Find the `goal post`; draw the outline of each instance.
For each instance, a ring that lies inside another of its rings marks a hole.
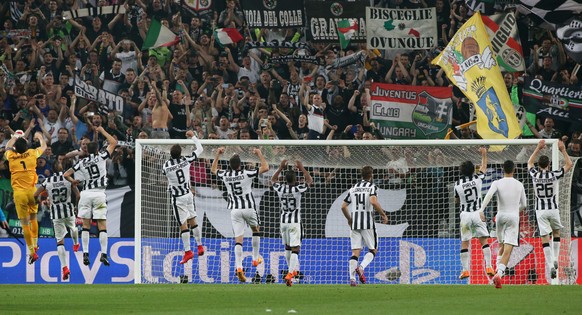
[[[520,216],[520,246],[514,250],[504,282],[516,284],[546,284],[543,252],[535,218],[533,186],[527,171],[527,161],[538,143],[538,139],[502,140],[383,140],[375,141],[353,140],[315,141],[274,140],[201,140],[204,151],[191,168],[192,183],[198,223],[206,253],[182,265],[178,264],[184,252],[178,226],[173,217],[166,179],[161,170],[173,144],[182,145],[182,155],[189,155],[195,149],[194,142],[188,139],[174,140],[140,139],[136,141],[135,222],[135,258],[134,275],[135,283],[238,283],[235,273],[233,234],[224,186],[209,172],[217,147],[226,147],[218,168],[226,168],[231,154],[238,153],[245,168],[255,168],[260,159],[251,152],[254,147],[261,149],[269,165],[269,171],[259,176],[253,183],[253,192],[262,229],[260,254],[265,262],[255,268],[251,264],[251,231],[247,227],[243,247],[244,265],[248,282],[282,283],[288,267],[279,230],[280,203],[276,194],[270,187],[271,177],[284,158],[293,166],[295,160],[300,160],[315,180],[303,197],[301,213],[303,230],[297,281],[304,284],[345,284],[349,282],[348,261],[351,255],[349,227],[341,211],[341,204],[349,188],[360,180],[360,169],[366,165],[374,167],[374,182],[379,188],[378,199],[389,216],[389,224],[382,224],[376,216],[379,241],[377,255],[365,271],[369,283],[436,284],[488,284],[490,279],[485,275],[483,258],[479,242],[475,240],[471,243],[471,280],[457,280],[461,269],[460,254],[459,209],[454,200],[453,185],[459,174],[458,168],[463,161],[470,160],[476,165],[481,164],[480,146],[489,146],[488,169],[481,194],[485,195],[492,181],[502,177],[502,165],[505,160],[513,160],[517,167],[515,177],[525,185],[529,208]],[[559,283],[573,284],[570,251],[570,203],[572,172],[568,172],[560,183],[559,199],[561,220],[564,227],[559,258]],[[548,139],[542,153],[551,157],[554,170],[564,164],[556,140]],[[495,200],[485,211],[490,232],[495,235],[493,219],[496,207]],[[498,246],[494,237],[489,240],[494,263]],[[304,180],[302,174],[296,169],[299,182]],[[199,245],[191,238],[193,247]]]

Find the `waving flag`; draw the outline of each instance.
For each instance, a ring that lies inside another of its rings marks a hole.
[[[555,30],[559,24],[561,24],[578,14],[582,12],[582,0],[519,0],[518,10],[522,13],[527,14],[531,14],[530,17],[536,17],[534,23],[543,27]]]
[[[493,50],[497,56],[497,62],[502,69],[509,72],[521,72],[525,71],[525,62],[523,56],[523,51],[517,28],[515,15],[512,13],[505,13],[488,16],[482,16],[482,19],[490,38],[491,43]]]
[[[504,82],[486,31],[480,13],[476,12],[457,32],[450,41],[446,48],[431,62],[440,66],[445,72],[449,78],[475,105],[477,117],[477,131],[485,139],[514,139],[522,133],[509,95],[505,87]]]
[[[556,33],[558,38],[563,42],[566,53],[578,63],[582,63],[582,19],[571,19],[567,24],[563,25],[557,29]]]
[[[358,25],[356,19],[348,19],[344,20],[338,21],[337,26],[337,30],[338,36],[340,40],[341,48],[344,49],[348,46],[350,41],[355,34],[358,30]]]
[[[147,33],[146,38],[142,46],[142,51],[150,48],[165,47],[174,45],[179,42],[180,38],[168,28],[160,23],[158,20],[152,19],[150,26]]]
[[[242,40],[244,40],[243,39],[242,35],[238,32],[238,30],[234,28],[220,28],[215,30],[215,37],[217,42],[222,46],[236,43]]]

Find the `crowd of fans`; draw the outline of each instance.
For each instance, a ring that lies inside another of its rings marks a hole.
[[[103,140],[94,129],[101,125],[121,142],[107,167],[114,185],[124,185],[132,181],[134,163],[131,142],[139,138],[185,138],[186,130],[195,130],[201,139],[383,139],[382,135],[368,119],[371,82],[447,87],[450,83],[440,68],[431,64],[431,60],[440,52],[461,25],[473,14],[464,1],[446,0],[406,0],[372,1],[377,6],[396,8],[436,7],[440,46],[429,50],[390,52],[367,50],[365,44],[353,44],[343,51],[338,44],[312,44],[303,53],[322,57],[328,66],[337,58],[363,51],[367,56],[365,63],[331,70],[324,65],[296,62],[265,67],[270,58],[294,53],[291,49],[243,49],[246,42],[298,39],[306,42],[305,29],[248,29],[238,0],[215,1],[215,9],[196,14],[182,8],[180,1],[160,0],[23,0],[1,2],[0,11],[2,18],[0,45],[0,99],[3,103],[0,116],[0,143],[4,144],[16,130],[23,130],[31,140],[35,130],[43,132],[51,146],[39,160],[38,175],[48,176],[55,161],[84,154],[86,142]],[[567,84],[577,84],[582,74],[574,71],[576,64],[565,52],[562,44],[553,33],[531,26],[527,18],[516,12],[527,66],[524,75]],[[569,151],[572,156],[580,156],[581,136],[575,125],[559,125],[550,118],[540,117],[528,126],[535,138],[561,138],[569,143]],[[86,83],[123,97],[126,103],[122,111],[107,109],[103,105],[75,96],[74,83],[76,75]],[[180,36],[180,42],[173,46],[141,50],[152,19],[156,19]],[[469,101],[455,88],[453,129],[456,137],[464,139],[480,138],[471,128],[454,128],[470,121]],[[74,19],[63,19],[63,12],[91,6],[124,5],[126,14],[105,14]],[[220,27],[237,28],[245,40],[223,47],[215,42],[213,30]],[[516,74],[506,73],[504,77],[508,91],[522,82]],[[25,37],[5,36],[12,30],[27,30]],[[515,6],[499,6],[499,12],[515,11]]]

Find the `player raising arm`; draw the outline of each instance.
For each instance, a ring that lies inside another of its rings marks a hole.
[[[545,146],[545,140],[540,140],[537,146],[528,161],[528,170],[533,182],[535,195],[536,199],[535,204],[536,215],[541,237],[547,271],[549,270],[551,280],[557,277],[558,261],[560,246],[560,229],[563,228],[560,218],[559,207],[557,200],[558,192],[557,182],[572,168],[573,164],[562,141],[558,141],[558,147],[564,158],[565,163],[564,167],[558,170],[552,171],[550,169],[551,162],[548,156],[542,154],[537,161],[538,167],[534,167],[534,163],[538,154]],[[553,238],[552,246],[550,246],[550,238]]]
[[[252,193],[252,185],[253,179],[259,175],[268,171],[269,167],[260,149],[254,149],[253,153],[259,157],[260,161],[260,169],[248,170],[241,169],[241,161],[239,155],[235,154],[229,160],[230,169],[226,170],[218,170],[218,164],[220,156],[225,152],[225,148],[221,147],[216,150],[216,155],[211,167],[211,173],[217,175],[217,177],[223,181],[227,189],[228,201],[228,209],[231,210],[231,217],[235,239],[235,253],[236,273],[240,282],[246,282],[246,277],[242,266],[243,254],[243,245],[244,231],[248,224],[253,232],[252,243],[252,264],[256,267],[263,261],[259,254],[261,232],[260,231],[260,221],[256,209],[255,199]]]
[[[65,179],[63,175],[63,170],[71,168],[72,164],[71,159],[65,159],[62,165],[56,161],[53,166],[53,175],[43,181],[34,194],[35,198],[39,198],[43,192],[47,191],[47,199],[42,202],[45,202],[50,210],[50,215],[53,223],[55,236],[57,243],[57,251],[62,270],[62,280],[68,280],[70,272],[67,262],[67,256],[64,244],[64,238],[67,233],[67,227],[70,231],[70,234],[73,240],[73,251],[77,252],[80,246],[78,239],[78,232],[75,223],[75,205],[78,201],[79,196],[79,192],[78,188]]]
[[[180,226],[181,232],[181,237],[185,252],[180,264],[184,264],[194,257],[190,243],[191,231],[198,245],[198,256],[204,255],[204,249],[201,243],[201,234],[196,221],[197,216],[194,205],[190,184],[190,171],[191,163],[195,161],[203,151],[203,147],[198,139],[191,130],[187,130],[186,136],[194,141],[196,148],[192,155],[187,157],[182,157],[182,147],[178,144],[173,145],[170,150],[171,158],[164,163],[162,171],[168,180],[168,190],[171,196],[171,204],[176,219]]]
[[[351,242],[352,255],[349,261],[349,277],[351,286],[357,286],[355,275],[357,274],[361,283],[365,283],[366,279],[364,274],[364,270],[372,261],[377,253],[378,240],[373,213],[374,209],[379,213],[384,224],[388,224],[388,219],[385,213],[377,199],[377,186],[372,183],[373,175],[373,168],[370,166],[364,166],[361,171],[362,180],[350,189],[342,204],[342,211],[347,220],[351,230],[350,238]],[[369,251],[364,257],[362,263],[358,267],[358,261],[360,253],[363,247],[362,243],[367,247]]]
[[[285,279],[286,285],[291,287],[293,278],[297,275],[299,263],[298,256],[300,251],[302,230],[301,229],[301,195],[312,185],[313,181],[311,176],[300,161],[295,162],[297,169],[301,171],[305,179],[305,184],[298,184],[295,171],[291,169],[285,172],[285,179],[286,183],[282,184],[278,182],[280,173],[287,167],[287,161],[283,160],[271,179],[274,191],[278,194],[281,210],[280,231],[283,243],[285,247],[285,256],[289,269]]]
[[[519,211],[525,209],[527,201],[523,184],[514,178],[515,165],[513,161],[508,160],[503,163],[504,177],[493,182],[483,201],[480,209],[481,215],[494,195],[497,195],[497,202],[496,229],[499,248],[497,259],[497,271],[493,278],[494,283],[496,288],[502,288],[501,279],[504,275],[513,247],[519,245]]]
[[[481,244],[485,262],[487,275],[492,277],[495,273],[491,265],[491,251],[488,242],[489,233],[485,221],[484,213],[477,211],[480,209],[482,200],[481,196],[482,184],[487,167],[487,150],[484,146],[479,149],[481,156],[481,165],[478,173],[475,175],[475,165],[470,161],[465,161],[460,166],[461,178],[455,182],[454,190],[456,199],[460,205],[460,217],[461,245],[460,256],[463,269],[458,279],[464,279],[470,277],[469,264],[470,256],[469,249],[469,245],[472,238],[477,237]]]
[[[92,219],[96,221],[99,232],[99,239],[101,250],[100,262],[109,267],[109,262],[107,257],[108,239],[106,227],[107,205],[105,190],[108,183],[106,168],[106,160],[111,157],[118,141],[112,136],[101,126],[94,129],[105,137],[108,144],[106,149],[98,153],[98,142],[94,141],[87,144],[87,151],[89,155],[80,160],[71,168],[62,175],[75,186],[79,184],[79,180],[72,177],[75,172],[79,172],[83,179],[83,188],[80,194],[80,198],[78,206],[78,217],[82,219],[83,223],[83,228],[81,234],[81,239],[83,250],[83,261],[84,265],[90,265],[89,254],[89,242],[91,222]]]
[[[23,137],[14,136],[7,142],[6,147],[5,157],[8,161],[11,175],[11,185],[13,189],[13,197],[16,211],[22,227],[25,240],[29,253],[29,264],[34,263],[38,258],[37,252],[38,248],[38,225],[37,216],[38,206],[34,197],[35,185],[37,184],[38,178],[36,171],[37,163],[37,158],[41,156],[46,149],[47,145],[43,136],[40,132],[36,132],[34,136],[40,143],[40,147],[33,149],[29,149],[28,141]]]

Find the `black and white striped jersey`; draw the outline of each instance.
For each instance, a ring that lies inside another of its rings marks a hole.
[[[54,174],[46,179],[41,183],[42,187],[46,190],[50,201],[50,213],[51,219],[61,219],[74,216],[74,205],[72,199],[71,183],[63,177],[63,172],[59,172]]]
[[[97,155],[91,154],[77,162],[73,167],[74,170],[81,173],[83,180],[83,190],[94,189],[105,189],[108,183],[106,161],[110,156],[108,150],[100,151]]]
[[[171,159],[166,161],[163,166],[162,173],[167,176],[168,182],[168,190],[172,196],[177,197],[182,196],[190,192],[191,179],[190,174],[191,163],[197,159],[197,157],[194,153],[192,156],[181,157],[178,159]]]
[[[536,198],[535,205],[535,210],[554,210],[558,209],[558,204],[557,200],[558,190],[557,184],[558,180],[564,176],[564,169],[553,171],[543,171],[536,167],[534,167],[529,169],[529,173],[532,178]]]
[[[221,170],[217,172],[217,177],[223,181],[227,189],[228,199],[228,209],[256,209],[255,200],[252,193],[252,185],[253,179],[257,177],[259,173],[257,168],[256,170]]]
[[[378,189],[376,185],[368,181],[362,180],[349,189],[348,193],[344,200],[349,206],[352,219],[352,224],[351,228],[354,230],[367,229],[375,229],[375,224],[373,215],[374,209],[370,201],[370,196],[377,196],[377,191]]]
[[[460,208],[461,212],[472,212],[477,211],[480,209],[482,201],[482,184],[485,177],[485,173],[479,172],[470,177],[465,176],[456,181],[454,186],[455,196],[459,198],[460,204]]]
[[[274,190],[278,195],[280,201],[281,217],[280,223],[301,223],[301,199],[302,195],[308,188],[306,184],[293,185],[276,183],[272,185]]]

